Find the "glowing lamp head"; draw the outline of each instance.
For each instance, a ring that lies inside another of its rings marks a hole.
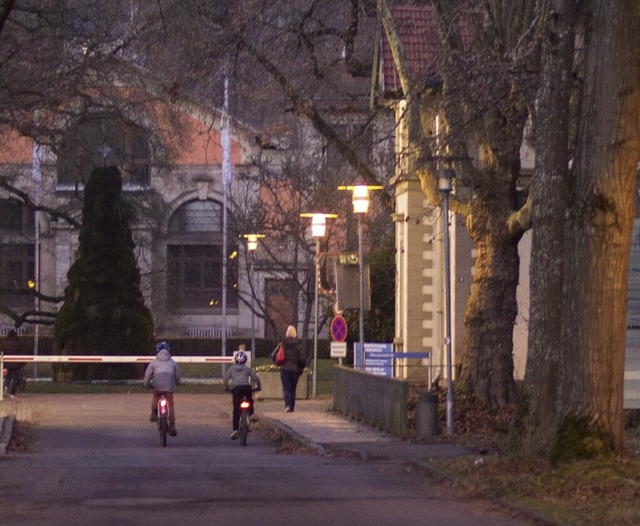
[[[324,238],[326,231],[326,218],[324,214],[314,214],[312,218],[311,228],[312,232],[312,236],[316,238]]]
[[[366,185],[358,185],[353,187],[352,196],[353,212],[359,214],[363,214],[367,213],[369,204],[368,189]]]
[[[265,237],[265,235],[263,234],[244,234],[243,236],[246,240],[247,244],[247,248],[250,252],[255,251],[258,247],[258,239]]]
[[[253,251],[257,249],[258,244],[257,237],[256,235],[249,235],[247,238],[247,247],[249,251]]]

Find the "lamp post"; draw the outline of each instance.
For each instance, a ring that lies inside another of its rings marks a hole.
[[[317,397],[317,366],[318,344],[319,298],[319,279],[320,269],[319,265],[320,247],[320,240],[325,237],[326,229],[326,218],[337,218],[337,214],[321,213],[301,213],[299,217],[311,217],[312,220],[311,225],[312,235],[315,239],[315,283],[314,306],[314,328],[313,351],[312,393],[312,397]]]
[[[254,253],[258,246],[258,239],[265,237],[265,234],[244,234],[243,236],[246,240],[247,244],[247,248],[250,254],[250,266],[248,278],[249,283],[254,273]],[[254,360],[256,355],[255,342],[255,294],[253,289],[251,286],[251,302],[250,306],[251,310],[251,359]]]
[[[368,212],[369,200],[369,191],[376,190],[382,190],[383,186],[378,186],[362,184],[358,184],[353,186],[339,186],[337,190],[350,190],[352,193],[353,212],[357,215],[358,221],[358,260],[359,270],[358,274],[359,280],[359,328],[360,350],[360,369],[365,370],[364,333],[364,269],[363,246],[363,235],[362,216]]]
[[[449,228],[449,195],[452,189],[452,181],[455,176],[453,169],[441,169],[437,171],[438,183],[438,189],[442,192],[443,198],[444,263],[445,301],[445,340],[446,350],[447,372],[446,415],[447,435],[454,435],[454,406],[452,372],[451,326],[451,297],[450,274],[450,251]]]

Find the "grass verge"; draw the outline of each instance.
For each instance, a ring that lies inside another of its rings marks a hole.
[[[614,458],[573,462],[552,470],[545,461],[510,458],[499,455],[479,456],[430,459],[425,463],[453,476],[475,491],[490,495],[508,503],[534,511],[562,524],[586,526],[607,524],[618,525],[640,525],[640,460],[633,458],[614,459]]]

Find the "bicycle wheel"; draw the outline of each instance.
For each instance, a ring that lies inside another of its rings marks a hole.
[[[163,447],[166,447],[167,443],[168,422],[165,417],[160,417],[158,420],[158,427],[160,439],[160,442]]]
[[[27,376],[23,373],[22,372],[19,378],[18,388],[20,391],[24,391],[25,390],[27,381],[26,377]]]
[[[242,410],[239,426],[239,441],[242,446],[246,446],[247,441],[248,427],[249,424],[248,419],[248,410]]]

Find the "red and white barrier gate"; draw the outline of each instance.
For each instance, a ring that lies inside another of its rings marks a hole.
[[[4,362],[37,363],[115,363],[150,363],[156,356],[104,356],[82,355],[5,355],[0,353],[0,370],[4,370]],[[229,356],[171,356],[178,363],[195,363],[218,364],[233,364],[233,355]],[[0,389],[0,401],[3,401],[4,389]]]

